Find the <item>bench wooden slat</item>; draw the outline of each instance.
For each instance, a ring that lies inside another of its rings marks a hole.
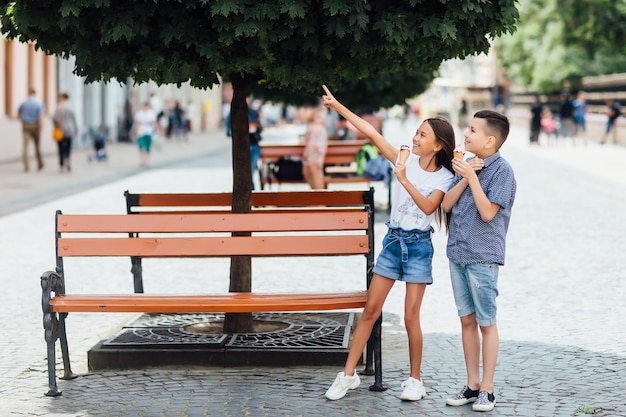
[[[232,193],[214,193],[210,194],[190,193],[184,193],[170,194],[160,193],[158,194],[136,194],[138,200],[132,206],[151,206],[156,207],[160,206],[179,207],[187,206],[191,207],[204,206],[219,206],[230,207],[232,204]]]
[[[267,206],[299,206],[326,205],[330,206],[341,205],[364,205],[364,194],[370,191],[340,190],[313,190],[309,191],[290,191],[286,192],[264,191],[253,191],[252,196],[252,207]],[[132,208],[149,207],[230,207],[232,203],[232,193],[140,193],[136,194],[128,193],[128,198],[134,200],[128,205]]]
[[[314,256],[353,255],[369,253],[368,235],[314,236],[298,236],[254,236],[190,237],[88,238],[58,238],[58,256],[62,257],[77,256],[129,256],[152,257],[225,257],[241,255],[262,256]]]
[[[106,233],[166,233],[171,232],[182,233],[213,232],[263,232],[337,230],[366,230],[368,223],[368,212],[340,211],[333,212],[328,211],[321,213],[300,213],[296,212],[251,213],[239,214],[233,213],[173,214],[147,214],[140,216],[116,215],[59,215],[57,221],[57,231],[63,233],[101,232]]]
[[[204,295],[192,296],[135,294],[131,295],[65,295],[54,297],[50,302],[53,311],[60,313],[75,312],[141,312],[145,313],[216,312],[276,312],[344,309],[364,307],[367,298],[367,291],[357,291],[351,292],[290,294],[234,293],[219,295]]]
[[[262,143],[260,147],[261,157],[263,160],[270,159],[274,159],[274,160],[286,155],[302,155],[304,150],[305,144],[280,144]],[[368,143],[368,140],[359,140],[357,141],[345,141],[329,142],[327,150],[327,156],[334,155],[352,155],[353,158],[364,144]]]

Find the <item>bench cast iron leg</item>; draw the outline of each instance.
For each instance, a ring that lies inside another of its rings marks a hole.
[[[48,371],[48,379],[49,391],[44,395],[54,397],[59,396],[63,393],[58,390],[56,382],[55,356],[55,341],[53,340],[48,342],[47,343],[47,349]]]
[[[373,352],[375,368],[375,380],[374,384],[369,387],[370,390],[375,391],[385,391],[388,387],[383,384],[382,375],[382,360],[381,356],[382,346],[382,313],[377,320],[373,328],[370,338],[372,342],[373,346]],[[368,348],[369,351],[369,345]]]
[[[67,313],[60,314],[59,327],[59,334],[63,363],[64,371],[64,375],[59,379],[66,380],[76,379],[78,375],[72,372],[71,368],[67,338],[66,333],[65,318],[67,317]]]
[[[51,294],[56,291],[56,287],[59,277],[55,272],[49,271],[41,275],[42,300],[44,336],[47,346],[47,357],[48,379],[49,391],[44,395],[55,397],[61,395],[56,383],[56,370],[55,343],[58,336],[58,322],[56,314],[52,312],[49,302],[51,298]]]
[[[64,295],[64,286],[62,277],[58,272],[48,271],[41,276],[43,318],[44,336],[47,346],[47,362],[49,391],[44,395],[55,397],[63,394],[57,389],[56,378],[56,340],[60,339],[64,371],[64,375],[61,379],[73,379],[78,376],[71,371],[68,346],[65,327],[65,319],[68,313],[57,314],[53,312],[50,306],[50,301],[53,293],[57,295]]]

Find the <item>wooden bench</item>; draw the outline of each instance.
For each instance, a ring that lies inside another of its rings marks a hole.
[[[364,183],[369,184],[380,181],[363,176],[357,175],[355,166],[357,153],[368,140],[357,140],[353,141],[330,141],[324,161],[324,174],[325,188],[330,184],[343,183]],[[261,167],[259,170],[259,178],[262,190],[274,183],[278,184],[287,183],[304,183],[304,180],[279,180],[272,174],[271,165],[275,163],[282,157],[289,157],[295,159],[302,159],[304,148],[304,144],[277,144],[261,143],[260,148],[260,155]],[[390,207],[391,199],[391,188],[390,184],[386,184],[388,188],[388,207]],[[393,170],[390,165],[389,171]],[[389,179],[393,178],[390,174]]]
[[[49,396],[61,395],[56,383],[55,354],[56,339],[60,341],[64,372],[62,379],[72,379],[77,376],[71,370],[65,320],[69,312],[141,312],[145,313],[232,312],[267,312],[312,311],[361,308],[365,305],[374,262],[372,212],[368,206],[360,209],[308,210],[289,212],[214,213],[183,214],[157,213],[137,215],[120,214],[114,215],[99,214],[71,215],[56,212],[56,270],[44,272],[41,278],[43,319],[47,348]],[[361,255],[365,258],[363,289],[339,292],[301,293],[297,291],[298,282],[294,280],[294,291],[277,294],[257,293],[194,294],[188,295],[148,294],[66,294],[65,259],[75,257],[127,257],[134,256],[144,258],[253,256],[258,257],[319,256],[343,256]],[[374,328],[368,344],[365,373],[375,374],[375,383],[369,389],[383,391],[381,361],[381,317]]]
[[[369,207],[371,211],[372,223],[374,223],[374,187],[367,190],[321,190],[274,192],[270,191],[252,192],[252,210],[265,212],[274,211],[281,211],[322,210],[340,207],[344,208],[351,207],[358,208]],[[124,193],[126,204],[127,214],[164,213],[184,213],[189,214],[211,212],[231,212],[232,193],[227,192],[217,193],[130,193],[127,189]],[[143,293],[143,278],[141,257],[131,257],[131,271],[133,275],[135,293]],[[371,235],[374,240],[373,229]]]

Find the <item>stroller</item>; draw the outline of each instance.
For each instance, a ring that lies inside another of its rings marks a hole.
[[[95,160],[96,161],[106,161],[107,159],[106,147],[107,137],[106,127],[100,126],[97,131],[93,134],[93,138],[94,154],[89,156],[89,161]]]

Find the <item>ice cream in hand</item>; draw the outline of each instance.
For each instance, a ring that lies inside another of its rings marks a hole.
[[[463,160],[464,158],[465,151],[464,144],[460,144],[456,146],[453,151],[454,158],[457,159]],[[455,171],[455,175],[458,175],[457,171],[456,173]]]
[[[400,147],[399,158],[399,162],[404,165],[406,162],[406,161],[408,158],[411,151],[410,147],[407,145],[403,145]]]
[[[455,147],[453,152],[454,154],[454,158],[457,159],[464,159],[465,149],[463,144],[460,144]]]

